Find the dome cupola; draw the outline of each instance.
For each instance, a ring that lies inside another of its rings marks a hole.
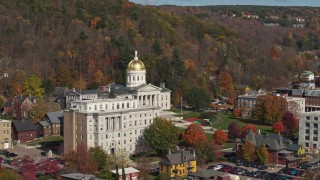
[[[127,67],[127,77],[126,86],[129,87],[136,87],[141,85],[146,84],[146,69],[144,63],[138,59],[137,52],[136,50],[134,59],[130,61]]]
[[[145,66],[143,62],[142,61],[138,59],[137,52],[138,51],[135,51],[135,55],[134,59],[130,61],[127,67],[128,70],[134,71],[138,71],[145,70]]]

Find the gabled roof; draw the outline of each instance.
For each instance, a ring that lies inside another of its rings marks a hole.
[[[33,131],[36,131],[37,128],[36,127],[32,120],[12,120],[13,127],[15,128],[17,132]]]
[[[71,174],[67,174],[61,175],[62,178],[66,178],[72,180],[89,180],[96,179],[96,177],[95,176],[90,174],[76,173],[69,173]]]
[[[49,127],[50,125],[48,121],[39,121],[39,124],[43,127]]]
[[[303,147],[301,145],[297,144],[290,144],[287,148],[288,152],[289,151],[297,152],[300,148],[301,147]]]
[[[208,178],[218,176],[222,177],[223,176],[227,176],[227,174],[223,172],[221,172],[214,170],[205,169],[205,170],[194,172],[196,173],[189,173],[188,175],[190,176],[204,178]]]
[[[47,116],[49,121],[53,124],[63,124],[63,113],[62,111],[58,111],[56,112],[47,112],[46,114]]]
[[[183,151],[183,150],[179,152],[174,154],[170,154],[166,155],[166,158],[161,160],[160,163],[161,164],[172,165],[176,164],[180,164],[186,161],[189,161],[187,162],[194,160],[196,160],[196,156],[195,158],[190,152],[186,151]]]
[[[267,149],[277,151],[281,150],[286,149],[286,147],[283,142],[282,139],[283,139],[281,135],[277,136],[268,136],[258,135],[254,133],[250,130],[249,131],[247,137],[248,142],[249,142],[255,145],[255,146],[259,146],[263,144],[266,145]],[[277,138],[270,138],[272,137],[279,137]]]
[[[140,171],[132,167],[127,167],[129,168],[124,168],[125,175],[126,174],[130,174],[140,172]],[[118,172],[121,176],[122,172],[122,168],[118,168]],[[116,170],[114,170],[110,171],[114,174],[116,174]]]

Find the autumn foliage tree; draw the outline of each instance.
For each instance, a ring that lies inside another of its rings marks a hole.
[[[77,146],[76,150],[70,152],[65,155],[65,159],[67,166],[66,164],[66,169],[71,172],[80,172],[86,174],[95,174],[97,170],[97,165],[90,155],[86,146],[82,143]]]
[[[196,124],[190,124],[186,130],[185,132],[184,139],[185,143],[190,146],[192,146],[197,142],[204,142],[208,141],[207,137],[204,131],[201,126],[202,125]]]
[[[260,145],[260,146],[256,148],[257,161],[263,164],[267,164],[269,161],[269,153],[265,145],[263,144]]]
[[[24,156],[21,162],[22,164],[22,169],[21,180],[36,180],[36,170],[34,161],[31,157],[27,155],[28,156]]]
[[[290,135],[296,130],[299,128],[299,121],[298,119],[294,117],[294,114],[290,112],[287,112],[283,114],[282,119],[282,123],[285,127],[285,130],[288,135]]]
[[[0,179],[3,180],[20,180],[19,174],[12,170],[2,167],[0,167]]]
[[[59,164],[57,161],[52,161],[49,159],[48,159],[41,161],[41,163],[42,165],[40,170],[46,172],[46,174],[52,175],[56,175],[60,169]]]
[[[222,156],[220,155],[222,155],[220,146],[213,140],[209,141],[211,142],[207,141],[200,141],[195,143],[193,147],[195,150],[196,156],[198,160],[203,160],[207,162],[205,163],[211,162],[215,160],[216,160]]]
[[[279,96],[269,95],[262,95],[257,97],[257,103],[254,107],[252,117],[260,121],[265,124],[270,124],[276,122],[281,119],[282,115],[287,111],[287,102],[285,98]]]
[[[247,141],[242,145],[242,157],[245,161],[250,162],[254,162],[256,159],[256,147],[251,143]]]
[[[240,117],[241,115],[241,110],[239,109],[234,109],[232,112],[232,114],[236,117]]]
[[[257,129],[256,126],[255,126],[252,124],[248,124],[244,126],[243,126],[241,130],[241,137],[244,137],[248,134],[249,130],[252,130],[253,133],[257,133]]]
[[[273,127],[272,130],[273,132],[278,133],[283,133],[285,129],[285,127],[281,121],[277,121],[279,122],[275,122],[272,127]]]
[[[44,88],[42,88],[42,82],[40,78],[34,75],[32,75],[27,78],[23,85],[23,95],[25,96],[29,96],[29,95],[37,97],[41,97],[44,93]]]
[[[213,135],[213,139],[216,143],[220,145],[226,142],[228,138],[227,135],[227,133],[220,129],[218,129]]]
[[[239,138],[241,135],[241,128],[239,124],[240,123],[238,123],[235,121],[233,121],[230,125],[229,123],[228,130],[228,135],[230,139],[232,139]]]
[[[219,87],[219,93],[225,96],[230,97],[234,91],[233,79],[230,72],[226,70],[220,70],[216,78],[217,83],[217,87]]]

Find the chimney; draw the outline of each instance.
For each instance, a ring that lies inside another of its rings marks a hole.
[[[160,83],[160,88],[165,88],[165,83]]]
[[[171,149],[169,147],[168,154],[171,154]]]
[[[72,88],[72,91],[75,92],[75,88]]]
[[[196,157],[195,149],[193,147],[192,152],[193,157]]]

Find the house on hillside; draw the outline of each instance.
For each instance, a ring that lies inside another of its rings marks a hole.
[[[35,125],[32,120],[13,120],[12,123],[12,139],[17,141],[24,142],[34,140],[36,137],[37,129]]]
[[[188,151],[181,150],[180,152],[172,154],[169,153],[166,157],[159,162],[160,169],[160,173],[167,173],[171,176],[169,177],[178,177],[182,176],[182,177],[186,176],[190,173],[195,173],[196,171],[196,159],[195,152],[191,153]]]
[[[37,124],[37,132],[38,136],[44,136],[59,135],[63,136],[63,124],[64,120],[63,113],[62,111],[59,111],[55,112],[47,112],[46,115],[45,119],[43,121],[39,121]]]
[[[37,129],[37,136],[40,137],[46,137],[51,135],[52,134],[51,131],[51,126],[49,122],[47,121],[38,121],[40,122],[36,123]]]
[[[24,97],[20,96],[12,99],[10,97],[4,104],[4,109],[3,114],[11,114],[15,117],[23,118],[27,118],[28,116],[29,111],[31,110],[33,106],[36,102],[36,98],[34,97]]]
[[[11,130],[11,121],[7,120],[4,120],[0,119],[0,135],[1,133],[0,140],[0,150],[10,148],[12,147],[12,143]]]

